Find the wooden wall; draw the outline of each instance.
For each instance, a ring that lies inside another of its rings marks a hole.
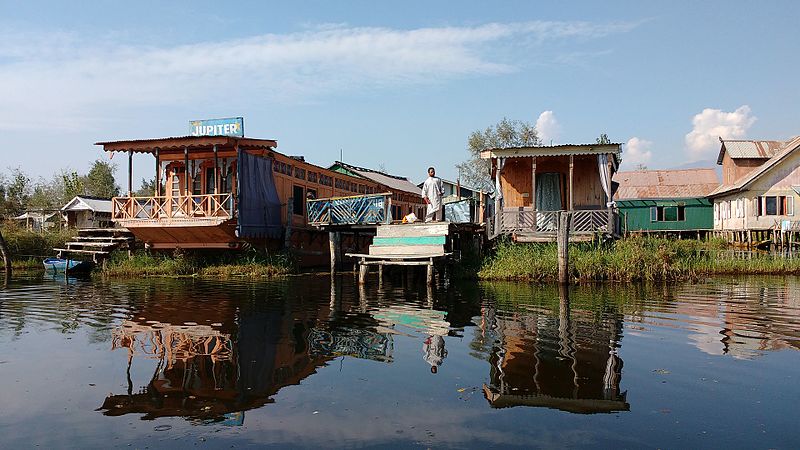
[[[575,155],[573,161],[573,208],[578,209],[592,209],[605,208],[605,195],[600,180],[597,163],[597,157],[593,155]],[[508,158],[501,174],[503,189],[504,203],[506,207],[532,206],[533,199],[532,178],[532,158]],[[538,156],[536,160],[536,175],[546,173],[558,173],[561,177],[562,204],[566,210],[569,200],[569,156]]]

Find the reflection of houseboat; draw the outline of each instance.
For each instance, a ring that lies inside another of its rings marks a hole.
[[[98,142],[106,152],[127,153],[130,166],[133,154],[149,154],[154,156],[156,185],[152,196],[134,197],[129,181],[128,196],[113,198],[113,220],[132,231],[137,237],[153,248],[238,248],[246,241],[273,242],[292,242],[296,248],[314,242],[314,230],[307,226],[306,199],[358,195],[385,192],[387,186],[357,174],[346,174],[308,163],[301,157],[286,156],[276,151],[277,141],[236,136],[186,136],[156,139]],[[422,197],[405,192],[393,192],[393,204],[405,211],[423,207]],[[294,234],[287,239],[284,232],[290,228]],[[129,166],[129,179],[133,176]]]

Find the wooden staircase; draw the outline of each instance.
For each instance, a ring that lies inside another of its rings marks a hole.
[[[108,256],[113,250],[120,249],[132,249],[135,241],[134,235],[128,230],[124,228],[92,228],[90,229],[80,229],[74,241],[67,242],[64,248],[54,248],[59,258],[73,256],[79,256],[90,257],[95,262]]]
[[[440,257],[445,255],[445,248],[449,231],[449,223],[441,222],[437,223],[430,223],[383,225],[377,227],[376,236],[369,248],[369,255],[389,259],[394,256],[398,259],[417,258]]]

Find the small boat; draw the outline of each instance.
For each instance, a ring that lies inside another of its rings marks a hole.
[[[68,269],[69,273],[86,272],[91,270],[93,266],[93,262],[89,261],[69,260],[61,258],[47,258],[42,262],[46,271],[63,272]]]

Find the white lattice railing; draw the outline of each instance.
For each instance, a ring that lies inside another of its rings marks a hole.
[[[515,208],[503,208],[499,217],[488,219],[489,227],[488,233],[491,238],[501,234],[518,233],[555,233],[558,229],[558,223],[560,211],[537,211],[530,207],[517,207]],[[612,231],[616,218],[616,213],[612,210],[573,210],[572,215],[572,220],[570,229],[572,234],[583,233],[608,232],[611,223]]]
[[[112,199],[112,218],[119,220],[139,220],[193,218],[220,218],[225,219],[233,218],[235,214],[235,201],[231,192],[221,194],[212,194],[170,197],[164,196],[142,197],[116,197]]]

